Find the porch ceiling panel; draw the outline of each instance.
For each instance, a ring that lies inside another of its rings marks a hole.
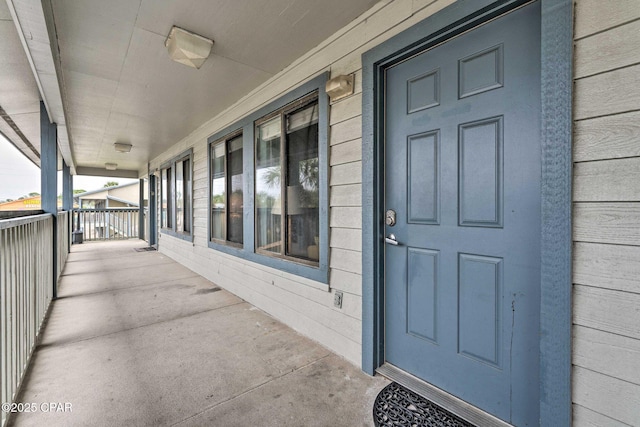
[[[117,163],[119,169],[143,170],[148,162],[268,79],[375,4],[375,0],[276,0],[262,1],[206,0],[175,1],[163,0],[82,0],[56,0],[51,2],[60,56],[69,131],[73,139],[74,159],[79,166],[100,168],[107,162]],[[163,44],[173,24],[214,40],[211,55],[199,71],[171,61]],[[115,141],[132,143],[134,149],[128,154],[116,153],[112,146]]]
[[[33,77],[29,63],[26,57],[14,23],[6,3],[0,0],[0,59],[0,106],[39,154],[40,148],[39,104],[40,98],[37,86]],[[33,151],[4,119],[0,119],[0,131],[32,161],[39,166],[40,162],[39,157]]]
[[[7,110],[8,115],[27,138],[36,151],[40,152],[40,98],[44,101],[50,118],[58,126],[58,144],[60,151],[73,173],[75,169],[69,135],[65,127],[66,123],[61,89],[56,68],[57,50],[55,40],[50,40],[46,22],[48,10],[45,3],[35,0],[8,0],[1,2],[2,16],[8,16],[8,20],[2,20],[3,24],[10,22],[14,26],[12,39],[0,38],[1,49],[11,46],[14,51],[10,56],[10,60],[22,63],[21,70],[13,70],[5,76],[8,82],[15,85],[28,80],[30,88],[16,87],[19,91],[32,97],[33,101],[27,114]],[[20,144],[16,144],[30,159],[32,156],[31,149],[25,150]]]

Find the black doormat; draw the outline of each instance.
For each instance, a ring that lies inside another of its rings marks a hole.
[[[374,423],[376,427],[454,427],[474,427],[473,425],[395,382],[392,382],[379,393],[374,403],[373,414]]]
[[[135,248],[134,250],[137,252],[141,252],[154,251],[157,249],[151,246],[149,247]]]

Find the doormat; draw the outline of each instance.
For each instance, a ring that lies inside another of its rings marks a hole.
[[[374,404],[373,413],[375,427],[475,427],[473,425],[395,382],[392,382],[379,393]]]
[[[154,251],[157,249],[151,246],[149,247],[135,248],[134,250],[137,252],[141,252]]]

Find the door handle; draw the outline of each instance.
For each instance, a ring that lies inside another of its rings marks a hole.
[[[399,243],[396,239],[395,235],[393,234],[389,234],[389,236],[385,237],[385,242],[392,245],[397,246],[399,245]]]

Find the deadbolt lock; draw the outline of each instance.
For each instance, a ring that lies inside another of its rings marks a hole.
[[[385,220],[386,225],[390,226],[391,227],[395,225],[396,223],[396,213],[394,210],[390,209],[386,211]]]

